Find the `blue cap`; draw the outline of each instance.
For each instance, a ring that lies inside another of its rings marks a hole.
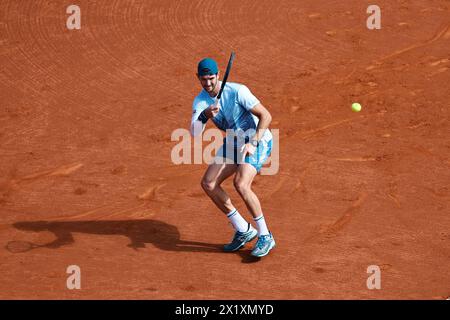
[[[200,76],[209,75],[213,75],[218,73],[218,67],[216,61],[210,58],[206,58],[202,60],[201,60],[198,65],[198,75]]]

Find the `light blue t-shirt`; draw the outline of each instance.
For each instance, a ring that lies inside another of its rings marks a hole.
[[[256,129],[260,119],[249,111],[260,102],[250,91],[245,85],[227,82],[222,93],[219,104],[220,108],[219,112],[215,117],[211,119],[218,128],[224,131],[228,129],[249,133]],[[204,110],[214,103],[214,99],[203,89],[198,96],[194,99],[193,106],[193,112],[192,123],[196,120],[202,111]],[[272,139],[271,131],[266,129],[262,139],[268,141]]]

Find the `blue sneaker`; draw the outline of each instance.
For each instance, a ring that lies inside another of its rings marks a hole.
[[[270,235],[265,235],[259,236],[258,240],[252,252],[251,253],[252,256],[258,257],[262,257],[267,255],[270,251],[270,250],[274,248],[276,244],[274,239],[272,235],[272,233],[268,234]]]
[[[238,250],[244,246],[247,243],[251,241],[257,236],[257,232],[255,228],[252,227],[249,222],[249,224],[248,231],[244,232],[242,232],[236,231],[232,240],[231,243],[224,245],[224,251],[229,252],[233,252]]]

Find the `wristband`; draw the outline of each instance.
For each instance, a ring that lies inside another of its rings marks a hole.
[[[202,122],[204,125],[208,120],[208,119],[205,113],[205,109],[204,111],[202,111],[198,118],[198,120]]]

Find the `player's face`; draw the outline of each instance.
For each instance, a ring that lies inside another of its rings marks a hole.
[[[209,93],[213,92],[216,88],[218,83],[218,74],[214,75],[210,75],[198,76],[199,79],[202,86],[205,91]]]

